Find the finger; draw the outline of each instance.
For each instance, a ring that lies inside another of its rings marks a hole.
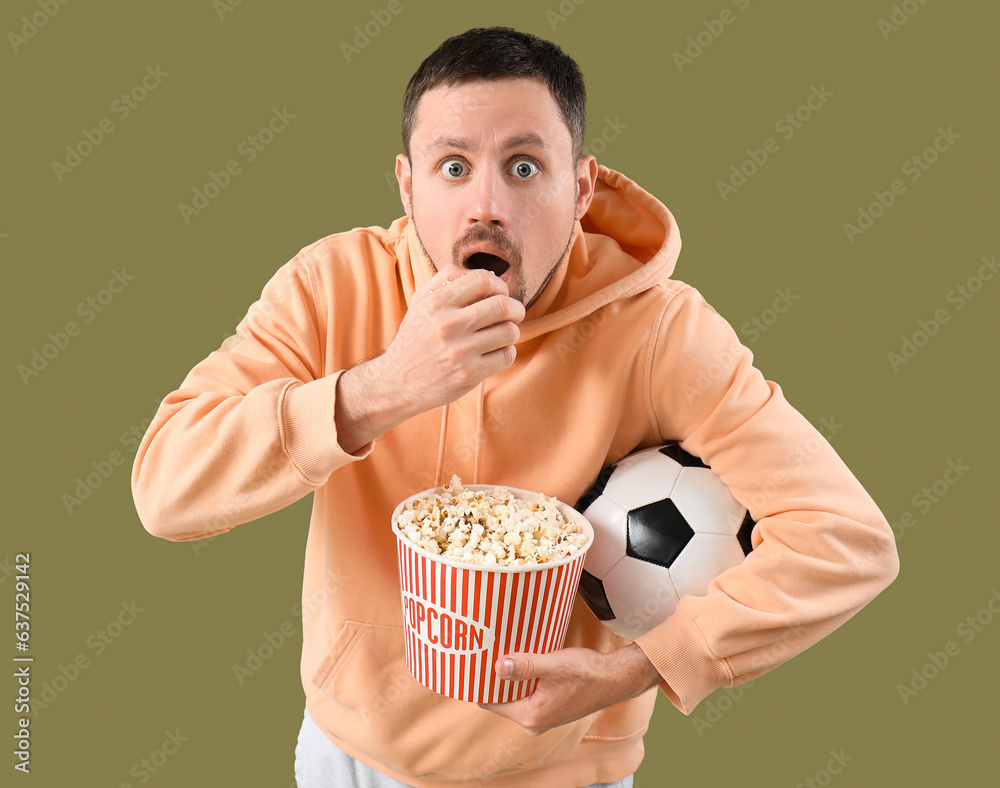
[[[512,366],[516,358],[516,350],[513,346],[509,346],[484,354],[481,358],[480,379],[486,378],[504,371]]]
[[[526,653],[511,653],[499,657],[493,667],[498,677],[513,681],[524,680],[536,677],[546,673],[546,655],[542,655]]]
[[[514,342],[506,339],[508,327],[516,331],[518,327],[511,323],[506,323],[501,326],[495,326],[485,331],[492,332],[499,331],[504,333],[499,340],[495,338],[489,339],[486,345],[479,354],[479,361],[480,365],[479,374],[484,378],[509,368],[515,361],[517,352]]]
[[[529,700],[532,696],[527,696],[516,701],[489,703],[478,703],[477,705],[482,709],[512,720],[521,724],[520,720],[529,709]]]
[[[450,262],[443,265],[439,270],[439,274],[443,274],[447,282],[453,282],[466,274],[470,273],[469,269],[467,269],[459,265]]]
[[[453,263],[448,263],[443,266],[423,285],[415,290],[414,297],[420,297],[425,296],[456,280],[469,271]]]
[[[487,297],[464,308],[461,313],[462,317],[466,320],[465,324],[469,331],[476,331],[507,322],[518,324],[524,319],[525,313],[523,305],[517,300],[505,295],[496,294]]]
[[[514,652],[503,655],[495,661],[494,669],[498,677],[514,681],[519,681],[535,678],[546,678],[564,680],[575,672],[574,668],[580,661],[588,656],[585,649],[562,649],[542,654],[523,652]],[[505,670],[504,662],[509,659],[512,663],[509,672]]]
[[[505,282],[491,272],[485,269],[470,270],[460,269],[462,274],[451,281],[449,286],[441,290],[446,303],[452,306],[462,308],[495,295],[509,296],[509,291]]]

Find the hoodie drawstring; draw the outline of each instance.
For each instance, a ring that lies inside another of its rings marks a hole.
[[[442,486],[442,478],[444,455],[444,451],[447,427],[447,418],[449,405],[447,403],[442,409],[442,416],[440,429],[439,450],[436,469],[434,487]]]
[[[483,433],[483,421],[485,378],[480,382],[479,389],[479,396],[477,406],[477,432],[474,477],[473,484],[479,484],[481,467],[481,452]]]
[[[476,444],[473,484],[480,484],[481,466],[484,420],[483,415],[484,411],[485,379],[478,385],[477,413]],[[438,455],[435,476],[434,487],[439,487],[443,485],[443,468],[447,431],[448,412],[450,405],[446,404],[442,409]]]

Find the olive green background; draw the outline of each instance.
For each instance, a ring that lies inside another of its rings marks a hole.
[[[19,44],[25,18],[46,19],[37,1],[13,0],[0,12],[3,124],[0,254],[5,280],[3,390],[8,436],[0,607],[14,609],[14,554],[30,551],[32,695],[52,701],[34,715],[31,773],[17,785],[289,786],[304,697],[299,679],[301,572],[311,497],[211,541],[172,543],[149,536],[135,515],[129,477],[137,441],[161,399],[230,334],[274,271],[317,238],[355,226],[386,225],[403,213],[392,174],[404,87],[421,60],[447,37],[471,27],[505,24],[554,40],[579,62],[588,82],[588,149],[662,200],[676,217],[684,243],[675,276],[697,287],[752,348],[757,366],[814,425],[837,423],[830,441],[898,529],[901,576],[863,611],[820,643],[742,690],[719,690],[685,717],[660,695],[635,786],[651,786],[914,785],[973,785],[976,773],[995,773],[998,624],[987,607],[976,630],[963,628],[1000,587],[994,492],[999,279],[979,276],[982,259],[997,255],[997,9],[993,4],[910,0],[896,8],[918,9],[897,31],[879,31],[895,10],[888,2],[543,3],[401,2],[401,11],[349,60],[340,48],[388,4],[242,3],[220,17],[218,2],[69,4]],[[235,158],[242,170],[201,213],[185,221],[177,207]],[[867,231],[850,241],[843,228],[897,178],[907,188]],[[717,187],[770,136],[780,148],[726,200]],[[107,117],[115,129],[61,181],[52,168]],[[285,107],[295,118],[251,162],[236,149]],[[774,125],[823,86],[833,95],[786,141]],[[111,106],[157,66],[167,75],[124,120]],[[902,167],[933,144],[941,127],[960,135],[914,182]],[[81,329],[35,376],[21,373],[70,320]],[[293,634],[241,683],[233,670],[282,629]],[[89,496],[68,508],[65,497],[112,456],[122,460]],[[97,313],[85,308],[117,272],[134,279]],[[2,684],[4,751],[11,752],[16,683]],[[681,69],[673,58],[699,37],[712,43]],[[888,354],[901,352],[906,336],[925,346],[894,370]],[[926,343],[915,332],[941,308],[948,319]],[[932,677],[915,696],[900,697],[915,669]],[[924,666],[951,641],[958,652],[942,670]],[[127,627],[107,626],[133,601],[142,611]],[[703,30],[726,9],[734,16],[716,39]],[[959,305],[947,295],[971,278],[975,296]],[[187,738],[174,755],[159,750],[171,730]],[[838,775],[827,772],[832,750],[852,758]],[[949,461],[969,467],[953,486],[943,481]],[[798,297],[775,321],[776,290]],[[757,337],[746,327],[754,317],[771,324]]]

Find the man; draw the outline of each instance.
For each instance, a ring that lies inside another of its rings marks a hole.
[[[625,176],[581,155],[585,114],[584,84],[576,64],[552,43],[506,28],[475,29],[445,41],[415,72],[404,97],[403,143],[395,168],[406,213],[390,225],[333,234],[306,247],[275,274],[232,337],[191,371],[179,389],[165,398],[136,455],[132,481],[137,510],[147,531],[177,541],[207,537],[260,517],[316,492],[305,554],[301,675],[307,704],[295,762],[300,785],[525,786],[580,788],[597,784],[631,785],[658,688],[686,715],[712,691],[755,679],[826,636],[885,588],[899,572],[894,538],[879,508],[816,429],[752,365],[752,354],[694,287],[670,278],[680,250],[679,232],[668,209]],[[756,519],[749,558],[715,581],[705,597],[685,597],[669,620],[631,644],[610,632],[580,603],[573,608],[564,649],[545,655],[509,654],[494,667],[508,679],[540,678],[534,695],[516,702],[481,706],[445,698],[421,686],[407,673],[391,512],[400,499],[451,479],[532,489],[574,503],[606,466],[633,451],[673,440],[711,466]]]

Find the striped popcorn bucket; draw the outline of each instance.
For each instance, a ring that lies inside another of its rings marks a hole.
[[[392,527],[396,537],[403,612],[406,661],[409,672],[421,685],[450,698],[473,702],[509,702],[533,693],[538,680],[514,681],[499,678],[493,668],[498,657],[511,652],[545,653],[562,648],[587,549],[593,544],[593,526],[578,512],[561,501],[555,503],[567,520],[576,522],[588,538],[582,549],[560,561],[530,566],[488,567],[463,563],[425,551],[398,530],[395,521],[408,501],[441,493],[441,487],[415,494],[398,505],[392,516]],[[536,493],[505,486],[514,497],[535,501]],[[463,485],[465,489],[475,491],[490,489],[493,485]]]

